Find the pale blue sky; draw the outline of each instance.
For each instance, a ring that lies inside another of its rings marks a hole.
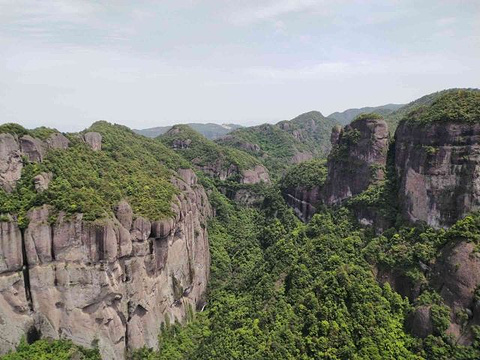
[[[288,119],[308,110],[319,110],[325,115],[348,108],[407,102],[428,93],[450,87],[480,87],[480,1],[435,0],[401,1],[314,1],[310,0],[244,1],[176,1],[0,0],[0,123],[17,122],[27,127],[46,125],[64,131],[77,131],[100,119],[140,128],[184,122],[230,122],[247,124]]]

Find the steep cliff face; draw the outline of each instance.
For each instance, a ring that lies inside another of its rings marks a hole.
[[[360,193],[376,182],[383,179],[387,157],[388,145],[388,128],[384,120],[375,115],[368,114],[360,117],[342,129],[334,128],[331,137],[333,147],[328,160],[328,176],[321,195],[323,202],[329,205],[339,204],[344,200]]]
[[[161,324],[183,320],[196,309],[204,306],[210,261],[206,223],[212,212],[207,196],[192,170],[168,167],[165,162],[180,158],[158,142],[141,138],[125,128],[101,122],[91,126],[103,133],[92,131],[67,137],[51,129],[41,129],[41,136],[37,137],[38,130],[28,131],[12,123],[0,137],[0,196],[5,203],[0,204],[0,353],[13,349],[24,335],[31,341],[39,337],[72,339],[74,343],[88,347],[98,346],[104,359],[122,359],[127,350],[144,346],[156,348]],[[72,173],[83,174],[83,179],[77,179]],[[36,200],[24,202],[23,195]],[[154,214],[152,219],[137,214]],[[60,197],[65,197],[66,203],[57,203]],[[67,195],[60,187],[69,187]]]
[[[296,215],[303,221],[308,222],[316,211],[318,202],[320,201],[320,193],[326,177],[327,169],[325,164],[325,160],[319,159],[312,159],[293,166],[289,169],[284,177],[280,182],[280,188],[284,198],[288,205],[292,207]]]
[[[82,213],[67,217],[63,212],[52,220],[53,211],[47,206],[32,209],[28,214],[30,222],[26,230],[21,230],[14,219],[0,223],[0,348],[4,351],[14,348],[24,334],[39,332],[43,337],[72,339],[75,343],[88,347],[98,345],[104,359],[122,359],[126,349],[144,346],[156,347],[161,323],[181,321],[192,311],[203,306],[210,264],[206,222],[212,211],[205,193],[191,170],[180,170],[172,181],[179,191],[172,203],[173,218],[153,222],[140,216],[135,218],[129,204],[123,201],[116,207],[116,218],[91,223],[84,221]]]
[[[480,104],[480,96],[478,92],[464,101],[474,109],[470,112],[461,109],[461,101],[464,95],[448,94],[442,97],[427,108],[422,108],[400,123],[395,134],[395,165],[399,180],[399,198],[404,217],[412,222],[422,221],[436,228],[450,226],[469,212],[480,208],[480,119],[469,119],[475,111],[475,103]]]
[[[396,133],[396,167],[399,178],[400,187],[399,193],[403,214],[411,222],[422,221],[434,227],[442,227],[451,225],[471,211],[480,208],[480,124],[463,124],[459,123],[437,124],[413,124],[403,121],[399,126]]]
[[[296,215],[304,222],[308,222],[316,212],[316,207],[319,200],[320,188],[318,185],[310,189],[302,187],[291,189],[286,190],[284,194],[285,199],[288,205],[292,207]]]

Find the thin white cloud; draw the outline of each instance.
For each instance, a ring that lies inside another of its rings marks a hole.
[[[247,8],[240,11],[234,14],[231,19],[235,24],[242,25],[246,25],[257,22],[261,22],[269,20],[273,20],[280,16],[292,13],[296,13],[309,10],[315,7],[319,7],[322,3],[322,1],[308,0],[278,0],[276,1],[270,1],[265,4]]]
[[[302,80],[315,80],[328,79],[339,77],[365,75],[387,75],[391,73],[402,74],[434,74],[438,73],[439,75],[461,73],[471,70],[468,66],[464,66],[461,62],[453,59],[443,59],[440,61],[435,57],[417,57],[415,58],[381,59],[374,61],[342,62],[329,62],[301,67],[253,67],[244,69],[244,73],[253,77],[279,81]]]

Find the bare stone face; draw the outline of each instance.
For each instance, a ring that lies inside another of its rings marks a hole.
[[[28,214],[30,222],[23,236],[14,220],[0,223],[0,317],[0,349],[4,352],[14,348],[24,334],[33,326],[46,337],[72,339],[75,343],[91,348],[97,341],[102,357],[106,359],[119,359],[124,357],[125,350],[144,346],[156,348],[161,324],[168,317],[171,322],[184,320],[189,307],[195,308],[203,302],[209,273],[210,259],[207,232],[204,225],[212,211],[203,187],[199,186],[192,170],[182,170],[171,180],[182,192],[172,200],[172,209],[176,213],[175,218],[152,221],[139,217],[134,220],[130,205],[124,201],[116,207],[116,218],[92,223],[85,222],[81,214],[69,217],[61,213],[52,224],[48,206],[32,209]],[[23,263],[22,242],[24,244],[27,266]]]
[[[353,122],[341,130],[336,127],[332,132],[332,141],[334,147],[328,161],[328,176],[321,196],[323,201],[327,204],[331,205],[340,203],[344,200],[360,193],[367,189],[372,184],[379,180],[383,179],[387,156],[388,146],[388,127],[383,119],[375,119],[363,118]]]
[[[21,155],[20,147],[15,137],[10,134],[0,134],[0,185],[5,191],[10,192],[15,188],[16,182],[20,179],[23,166]]]
[[[395,153],[395,163],[400,185],[399,197],[404,217],[413,222],[422,221],[435,228],[450,226],[469,212],[480,208],[480,124],[473,124],[463,123],[431,124],[423,126],[401,122],[396,132]]]
[[[100,151],[102,147],[102,135],[96,132],[86,132],[83,137],[86,143],[95,151]]]

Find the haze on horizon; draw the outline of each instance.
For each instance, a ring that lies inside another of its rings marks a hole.
[[[308,110],[319,110],[325,115],[348,108],[408,102],[428,93],[452,87],[480,87],[480,2],[476,0],[374,1],[314,1],[310,0],[246,1],[211,1],[179,0],[161,4],[155,1],[21,0],[0,0],[0,123],[17,122],[29,128],[45,125],[64,131],[78,131],[101,119],[137,128],[169,125],[181,122],[205,122],[250,124],[288,119]]]

